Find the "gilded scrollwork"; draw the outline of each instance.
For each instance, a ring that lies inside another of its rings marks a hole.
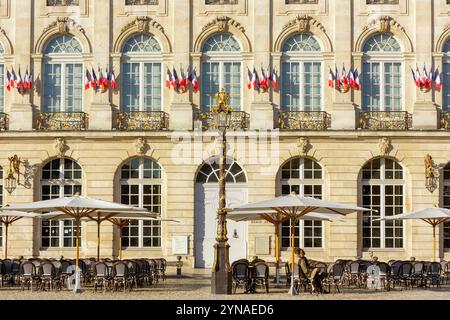
[[[300,130],[325,131],[331,127],[331,118],[329,114],[325,112],[305,111],[293,111],[291,112],[281,112],[279,116],[279,125],[280,129],[285,130]]]
[[[245,130],[249,129],[249,121],[250,117],[248,113],[241,111],[232,111],[230,115],[230,124],[228,128],[230,130]],[[198,111],[194,113],[194,121],[201,121],[203,130],[212,130],[217,129],[217,125],[215,123],[214,116],[214,112],[200,112]]]
[[[88,129],[88,115],[83,112],[48,112],[50,113],[39,112],[37,115],[37,121],[36,125],[38,131],[80,131]]]
[[[398,130],[403,131],[408,130],[412,128],[412,116],[408,112],[398,111],[375,111],[373,112],[361,112],[360,114],[359,125],[361,129],[366,130]]]
[[[158,131],[167,130],[169,127],[169,117],[167,113],[160,111],[151,111],[149,112],[119,112],[117,120],[117,129],[123,131]]]
[[[434,162],[431,155],[427,154],[425,158],[425,175],[426,181],[425,185],[428,190],[432,193],[437,189],[440,175],[439,168]]]

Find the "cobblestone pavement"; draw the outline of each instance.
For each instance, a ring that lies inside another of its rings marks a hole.
[[[170,278],[150,288],[142,289],[137,289],[130,292],[94,292],[92,287],[84,288],[84,292],[80,294],[75,294],[66,290],[55,292],[37,292],[23,291],[19,288],[0,288],[0,300],[213,300],[217,299],[222,300],[330,300],[436,300],[450,300],[450,286],[444,286],[441,288],[416,289],[404,291],[398,289],[388,292],[372,292],[362,289],[344,289],[344,293],[336,294],[312,295],[308,293],[303,293],[298,296],[292,297],[287,294],[288,288],[273,288],[272,286],[269,294],[265,294],[263,290],[259,289],[257,294],[243,294],[241,288],[236,295],[226,296],[213,296],[210,292],[210,280],[205,277],[186,277],[182,279]]]

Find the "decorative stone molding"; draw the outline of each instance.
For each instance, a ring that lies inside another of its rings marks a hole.
[[[49,39],[55,35],[60,34],[70,34],[76,37],[82,44],[84,53],[92,53],[92,48],[88,39],[86,36],[86,30],[74,20],[68,17],[58,17],[56,20],[43,29],[40,37],[36,43],[35,50],[35,54],[42,54],[45,45]]]
[[[379,144],[380,155],[385,156],[389,155],[390,153],[393,149],[392,140],[386,137],[384,137],[380,139]]]
[[[66,152],[70,149],[67,144],[65,140],[66,139],[59,137],[61,138],[56,138],[55,141],[54,148],[57,154],[58,158],[62,158],[65,157]]]
[[[128,29],[132,28],[136,26],[139,33],[148,33],[150,29],[150,25],[151,26],[155,28],[164,33],[164,29],[161,24],[160,24],[154,20],[150,17],[146,16],[140,16],[126,25],[122,28],[121,32],[125,32]]]
[[[300,156],[306,155],[309,152],[312,147],[312,146],[310,143],[310,142],[309,138],[306,137],[302,137],[297,140],[297,145],[299,152]]]
[[[140,138],[137,138],[136,143],[135,141],[136,152],[138,155],[143,156],[150,150],[150,146],[148,144],[146,139],[142,137],[138,137]]]
[[[447,41],[450,37],[450,24],[449,24],[447,25],[446,25],[437,42],[436,41],[435,53],[442,53],[444,49],[444,47]]]
[[[156,21],[150,17],[146,16],[140,16],[135,18],[130,22],[125,25],[121,30],[120,34],[116,40],[114,46],[114,53],[121,53],[124,44],[128,38],[134,34],[140,33],[141,34],[146,33],[150,33],[156,36],[161,43],[164,52],[169,54],[172,50],[172,48],[169,40],[165,33],[164,29],[161,24]]]
[[[274,47],[274,52],[281,52],[284,41],[291,35],[295,33],[310,32],[316,36],[320,41],[324,52],[333,52],[333,46],[324,26],[320,22],[314,18],[308,15],[297,15],[296,17],[284,26],[281,33],[275,42]]]
[[[200,34],[197,38],[194,44],[194,52],[201,52],[202,45],[209,37],[215,33],[228,32],[232,34],[237,38],[241,45],[243,52],[251,52],[251,45],[248,39],[245,34],[245,29],[240,23],[233,19],[229,17],[225,16],[219,16],[204,26]]]
[[[4,50],[4,52],[6,55],[10,55],[14,53],[13,50],[12,44],[7,35],[5,30],[4,29],[0,27],[0,41],[3,46]]]
[[[400,39],[405,53],[412,53],[414,50],[413,45],[411,40],[407,34],[405,28],[393,18],[390,16],[382,16],[370,19],[366,25],[362,27],[361,32],[355,43],[354,52],[362,52],[366,39],[372,35],[378,33],[392,33]]]
[[[203,31],[213,26],[217,26],[217,28],[219,32],[223,32],[228,31],[229,26],[232,26],[242,32],[246,32],[243,26],[232,18],[225,16],[220,16],[218,17],[217,17],[212,21],[205,25],[202,29]]]

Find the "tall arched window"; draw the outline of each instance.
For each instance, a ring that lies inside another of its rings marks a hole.
[[[449,38],[444,46],[444,50],[443,51],[444,55],[443,62],[443,106],[442,106],[444,111],[450,111],[450,36]]]
[[[402,111],[402,56],[401,47],[399,43],[392,34],[384,33],[379,33],[369,38],[364,45],[363,77],[362,104],[364,111]]]
[[[404,230],[402,221],[380,221],[378,219],[403,213],[405,200],[404,199],[405,182],[404,179],[404,169],[400,164],[393,160],[385,158],[377,158],[368,163],[362,170],[362,199],[363,207],[377,210],[363,213],[363,249],[382,248],[403,248],[404,244],[403,239]]]
[[[68,197],[82,191],[82,169],[75,161],[65,158],[60,158],[48,162],[42,169],[41,179],[40,183],[41,189],[41,200],[48,200],[63,197]],[[71,248],[75,247],[76,235],[76,226],[74,220],[66,220],[62,221],[42,221],[41,226],[41,248]],[[80,229],[79,234],[82,234]]]
[[[319,43],[311,33],[298,33],[288,38],[283,45],[282,68],[281,105],[282,111],[322,111],[322,64],[320,55],[321,47]]]
[[[306,158],[294,158],[288,162],[282,167],[280,181],[281,193],[283,196],[291,194],[293,192],[301,196],[317,198],[321,200],[323,196],[324,176],[323,169],[320,164],[313,160]],[[323,222],[319,221],[305,220],[300,220],[295,229],[294,247],[317,248],[323,248]],[[289,222],[282,224],[281,237],[281,244],[283,248],[287,248],[291,246],[291,231]]]
[[[203,112],[209,112],[212,106],[216,104],[215,94],[223,88],[230,94],[230,103],[236,111],[242,109],[241,101],[242,79],[241,73],[242,67],[241,46],[233,35],[228,33],[217,33],[208,38],[205,42],[202,49],[203,54],[202,61],[202,91],[201,104]]]
[[[444,169],[443,194],[443,199],[442,197],[443,207],[449,209],[450,209],[450,162]],[[450,222],[445,222],[443,226],[443,233],[444,249],[446,250],[450,250]]]
[[[122,74],[121,89],[122,112],[140,112],[161,111],[162,105],[162,51],[161,46],[157,39],[151,34],[138,34],[130,37],[124,45],[122,52],[123,52],[121,73]]]
[[[148,209],[150,211],[161,215],[162,211],[162,167],[156,162],[147,158],[134,158],[122,166],[120,173],[120,188],[121,202],[124,204]],[[161,247],[161,224],[157,221],[149,221],[135,220],[123,228],[122,237],[122,248],[128,248]]]
[[[83,59],[82,57],[83,49],[79,41],[73,35],[58,35],[48,41],[44,49],[44,74],[43,97],[43,112],[81,112],[83,108]]]
[[[216,158],[211,161],[207,161],[201,168],[197,176],[196,181],[198,183],[219,183],[220,171],[219,164]],[[238,163],[233,160],[227,159],[227,163],[225,165],[225,179],[227,183],[246,183],[247,179],[244,171],[242,167]]]
[[[2,44],[0,42],[0,112],[4,112],[5,110],[5,104],[4,100],[5,96],[5,77],[4,58],[4,48]]]

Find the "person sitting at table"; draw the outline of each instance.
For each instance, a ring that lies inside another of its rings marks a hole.
[[[297,248],[296,253],[299,258],[298,264],[301,269],[301,270],[306,277],[310,280],[312,289],[313,292],[322,293],[323,293],[323,288],[322,288],[320,272],[320,268],[311,268],[305,254],[305,252],[303,249]]]

